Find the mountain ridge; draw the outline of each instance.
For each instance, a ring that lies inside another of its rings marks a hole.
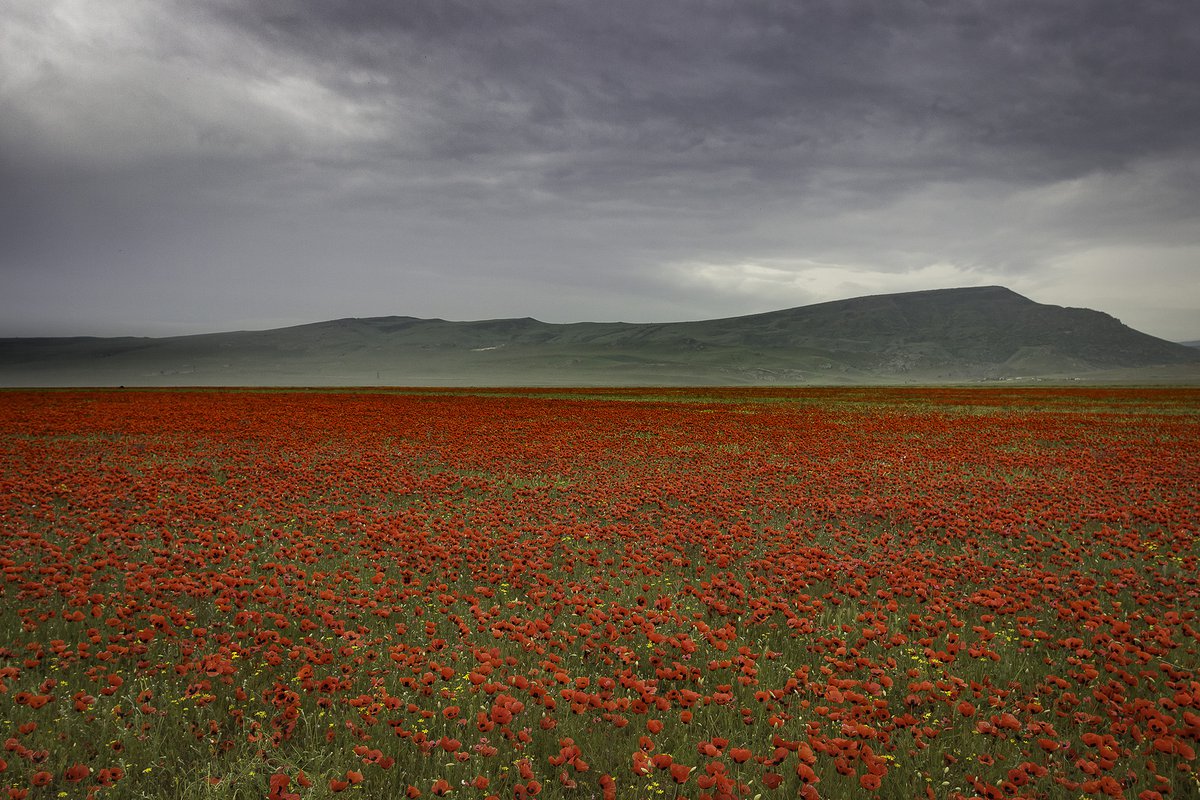
[[[587,322],[545,323],[530,317],[464,321],[398,316],[335,319],[281,328],[164,337],[52,337],[0,339],[0,385],[561,385],[964,382],[1024,378],[1087,379],[1152,380],[1149,370],[1168,371],[1167,382],[1189,378],[1200,366],[1200,351],[1144,334],[1099,311],[1039,304],[1000,285],[872,295],[735,317],[664,323]],[[1118,378],[1116,371],[1137,372]]]

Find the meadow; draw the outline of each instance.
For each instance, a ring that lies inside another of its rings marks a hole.
[[[1200,391],[1193,389],[770,389],[515,391],[3,391],[0,400],[0,791],[10,798],[597,798],[1196,798],[1200,740]]]

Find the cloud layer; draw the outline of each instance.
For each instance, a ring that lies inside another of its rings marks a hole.
[[[1097,307],[1149,332],[1172,338],[1200,337],[1200,10],[1191,2],[723,2],[511,2],[488,7],[451,1],[167,2],[163,0],[15,0],[0,27],[0,220],[1,335],[44,333],[163,333],[267,326],[349,315],[404,314],[466,318],[533,315],[548,320],[713,318],[881,291],[1001,283],[1043,302]]]

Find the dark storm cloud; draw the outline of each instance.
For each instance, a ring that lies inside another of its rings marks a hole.
[[[922,281],[1009,283],[1047,302],[1107,303],[1106,294],[1071,294],[1090,269],[1108,270],[1113,297],[1126,296],[1112,253],[1156,251],[1166,285],[1179,279],[1200,249],[1197,168],[1200,152],[1200,14],[1192,2],[855,2],[451,2],[447,0],[165,3],[49,1],[18,6],[0,37],[0,178],[6,185],[0,268],[43,296],[67,279],[98,286],[116,310],[123,292],[152,299],[162,318],[204,323],[203,311],[179,308],[171,296],[207,296],[220,319],[298,321],[317,315],[388,313],[650,318],[721,315],[825,299],[840,293],[924,288]],[[224,306],[213,281],[244,285],[243,300]],[[1200,302],[1173,294],[1178,321]]]
[[[733,164],[791,176],[829,167],[893,172],[903,179],[914,169],[933,179],[967,174],[1040,180],[1120,167],[1148,153],[1193,148],[1200,111],[1200,37],[1194,9],[1189,3],[891,2],[739,3],[513,3],[481,12],[478,4],[377,2],[277,4],[242,4],[225,12],[230,23],[306,60],[320,59],[325,79],[366,102],[386,105],[414,97],[427,114],[420,144],[431,156],[457,158],[516,152],[608,155],[599,165],[582,164],[580,179],[635,176],[647,165],[709,171]]]

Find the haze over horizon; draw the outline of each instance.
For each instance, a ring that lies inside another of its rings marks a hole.
[[[577,3],[522,0],[486,8],[448,0],[241,3],[234,0],[0,0],[0,336],[169,335],[280,327],[337,318],[399,315],[464,320],[530,316],[548,322],[605,321],[656,322],[724,318],[864,295],[963,286],[1003,285],[1039,303],[1094,308],[1146,333],[1175,341],[1200,339],[1200,6],[1188,0],[1070,3],[825,0],[821,2]]]

